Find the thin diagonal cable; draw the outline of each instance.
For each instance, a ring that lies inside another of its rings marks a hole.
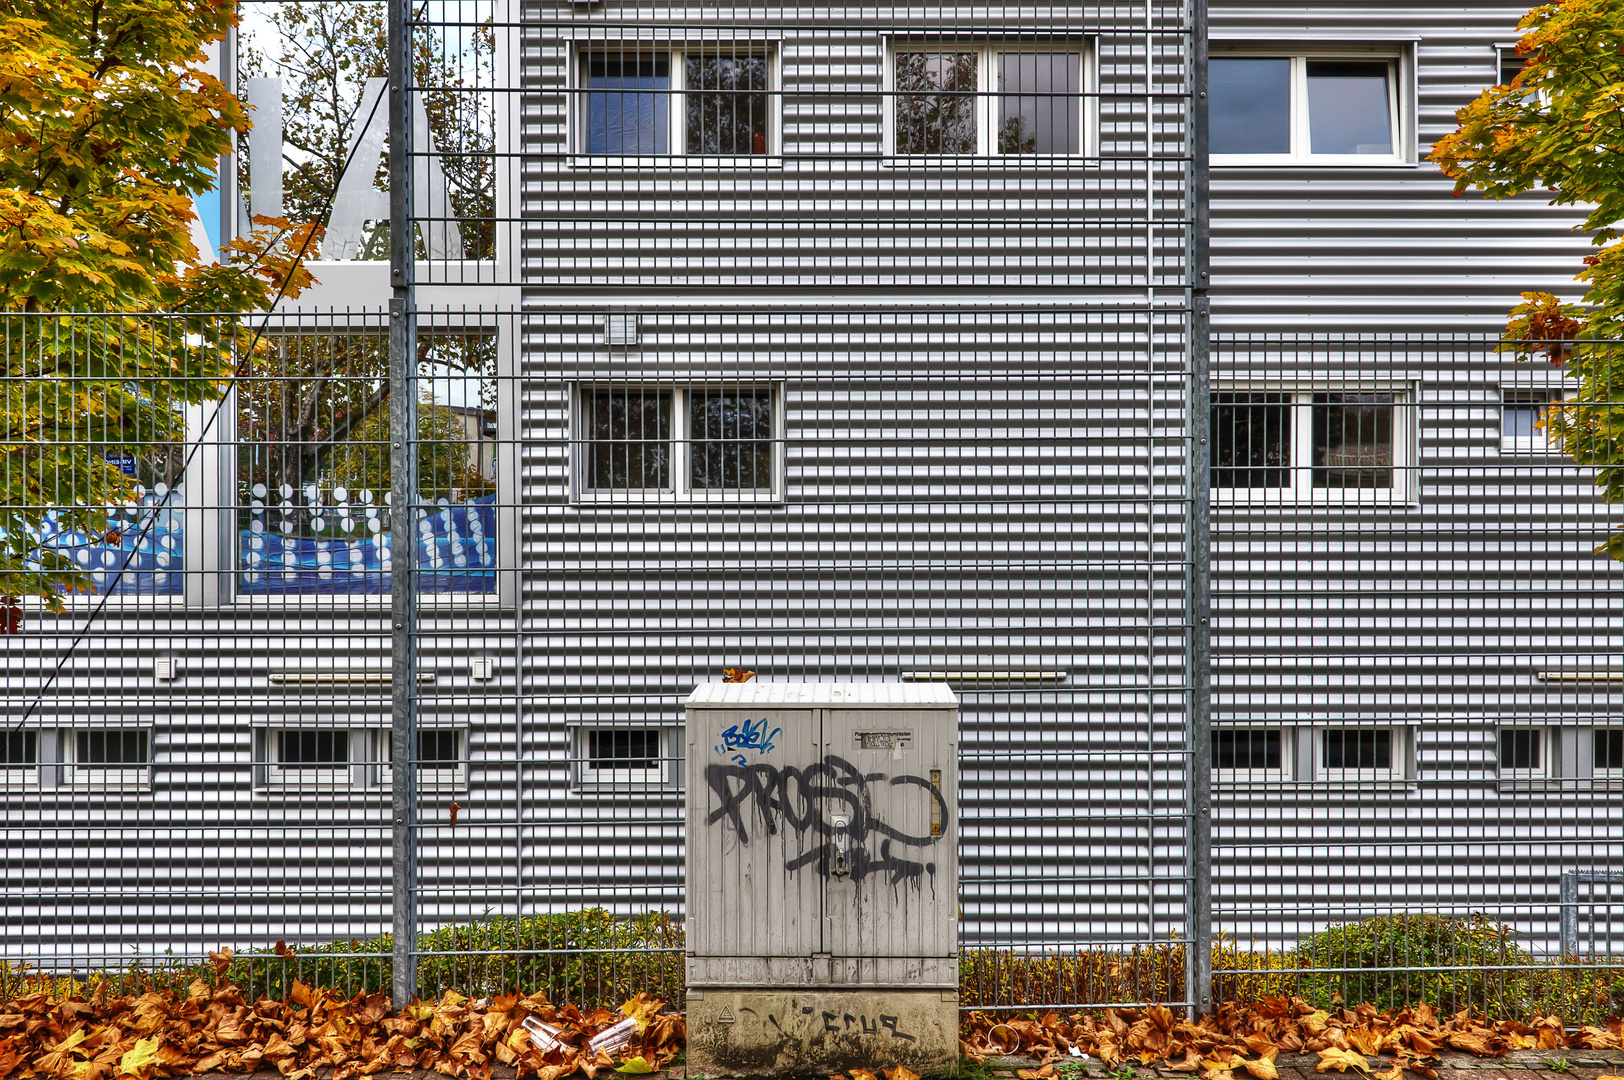
[[[30,701],[22,716],[7,730],[18,731],[33,716],[46,694],[54,685],[62,669],[100,617],[120,580],[158,519],[158,512],[148,516],[119,569],[109,580],[106,589],[67,649],[63,650],[50,674]],[[242,377],[239,371],[230,378],[206,419],[182,462],[181,476],[187,472],[230,395]],[[277,306],[285,296],[292,277],[292,272],[285,275],[276,295],[266,309],[262,321],[249,340],[244,352],[250,358],[266,330]],[[318,220],[326,220],[330,215],[337,191],[362,141],[356,137],[334,179],[332,190],[327,197]],[[296,271],[303,263],[310,244],[315,234],[313,229],[306,236],[294,258],[292,270]],[[383,95],[378,95],[360,130],[369,129]],[[153,508],[168,502],[169,496]]]

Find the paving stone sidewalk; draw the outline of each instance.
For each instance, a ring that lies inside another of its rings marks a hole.
[[[1479,1058],[1462,1055],[1442,1057],[1437,1067],[1438,1080],[1595,1080],[1602,1075],[1624,1075],[1624,1051],[1616,1050],[1518,1051],[1501,1058]],[[1361,1080],[1357,1072],[1317,1074],[1318,1054],[1279,1054],[1275,1064],[1282,1080]],[[1135,1080],[1194,1080],[1195,1074],[1174,1071],[1163,1066],[1132,1066]],[[1035,1067],[1036,1059],[1021,1057],[990,1058],[985,1069],[994,1074],[1006,1073],[1014,1080],[1014,1069]],[[688,1080],[683,1069],[648,1074],[647,1080]],[[448,1080],[446,1075],[422,1069],[409,1074],[410,1080]],[[1107,1074],[1100,1062],[1091,1063],[1088,1080],[1119,1077],[1120,1073]],[[515,1069],[498,1066],[493,1069],[492,1080],[515,1080]],[[244,1080],[243,1074],[213,1073],[195,1080]],[[408,1073],[377,1073],[371,1080],[407,1080]],[[1377,1071],[1391,1066],[1391,1058],[1380,1057],[1369,1059]],[[253,1075],[259,1080],[279,1080],[275,1071],[265,1070]],[[333,1069],[318,1069],[315,1080],[330,1080]],[[607,1070],[599,1073],[599,1080],[620,1080],[619,1075]]]

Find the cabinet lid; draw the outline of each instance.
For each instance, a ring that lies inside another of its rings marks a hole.
[[[958,700],[952,690],[943,683],[819,682],[769,682],[752,680],[744,683],[717,682],[700,684],[685,701],[686,707],[739,708],[778,707],[892,709],[944,708],[957,711]]]

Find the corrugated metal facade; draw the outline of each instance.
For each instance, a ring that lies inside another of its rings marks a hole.
[[[1621,566],[1591,552],[1617,517],[1596,500],[1592,473],[1559,456],[1504,443],[1502,401],[1561,388],[1560,371],[1495,353],[1494,340],[1519,292],[1539,289],[1577,298],[1579,260],[1591,250],[1572,210],[1553,208],[1538,194],[1495,202],[1462,194],[1423,159],[1432,143],[1454,128],[1454,112],[1499,78],[1497,46],[1516,42],[1520,4],[1220,4],[1212,6],[1212,55],[1373,49],[1414,61],[1419,164],[1357,168],[1316,164],[1212,167],[1213,388],[1294,393],[1383,390],[1396,393],[1403,498],[1369,501],[1370,492],[1318,492],[1301,500],[1217,491],[1213,516],[1213,727],[1279,729],[1300,745],[1286,777],[1253,784],[1215,772],[1215,909],[1219,926],[1240,941],[1289,945],[1305,931],[1388,912],[1480,913],[1514,927],[1518,946],[1555,953],[1560,879],[1564,871],[1621,869],[1619,782],[1551,759],[1624,716],[1621,681],[1556,682],[1554,672],[1619,673],[1624,614]],[[1378,783],[1325,782],[1312,738],[1345,727],[1396,729],[1410,740],[1402,779]],[[1545,732],[1544,774],[1534,780],[1512,773],[1497,744],[1505,727]],[[1617,907],[1584,912],[1596,952],[1620,919]]]
[[[500,337],[496,592],[427,603],[421,629],[423,724],[460,733],[463,768],[421,796],[421,925],[600,905],[622,913],[682,909],[681,701],[695,685],[737,665],[768,679],[888,680],[960,672],[962,943],[1047,946],[1168,942],[1189,932],[1189,512],[1191,304],[1188,18],[1183,6],[669,8],[545,3],[512,12],[501,95],[498,288],[465,263],[426,264],[439,306],[497,308],[470,320]],[[1250,786],[1220,775],[1214,795],[1219,929],[1275,945],[1329,922],[1395,908],[1485,911],[1550,946],[1563,870],[1620,868],[1618,786],[1574,775],[1510,782],[1495,767],[1498,729],[1509,724],[1580,734],[1620,720],[1619,684],[1541,681],[1541,673],[1619,666],[1620,573],[1588,554],[1607,521],[1583,473],[1550,457],[1502,454],[1502,389],[1545,383],[1459,334],[1491,333],[1519,289],[1564,290],[1585,244],[1543,200],[1459,200],[1430,166],[1214,166],[1212,188],[1213,389],[1295,395],[1391,393],[1401,439],[1400,498],[1214,499],[1214,726],[1290,730],[1295,773]],[[72,655],[28,723],[41,732],[99,726],[152,730],[150,786],[8,785],[3,859],[5,954],[86,963],[373,935],[389,927],[390,805],[375,751],[321,791],[268,784],[265,732],[294,727],[381,733],[390,723],[387,685],[273,682],[276,672],[388,671],[389,625],[377,598],[281,596],[210,608],[195,595],[120,601],[74,646],[88,608],[5,639],[8,716],[18,724],[61,655]],[[979,54],[1005,45],[1086,56],[1081,156],[905,156],[887,141],[897,51]],[[583,153],[586,62],[683,51],[770,57],[775,121],[760,159]],[[1520,12],[1506,5],[1214,5],[1213,53],[1374,44],[1412,67],[1421,152],[1493,73]],[[726,387],[768,394],[774,426],[771,491],[747,498],[590,492],[588,395],[599,390],[679,401]],[[1402,779],[1356,783],[1316,779],[1316,729],[1391,728],[1409,734]],[[593,733],[622,732],[659,763],[632,776],[603,770]],[[164,658],[180,659],[178,679],[154,681]]]

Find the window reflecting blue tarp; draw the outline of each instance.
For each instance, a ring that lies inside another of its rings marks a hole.
[[[268,530],[241,530],[239,549],[239,592],[254,595],[319,594],[380,594],[390,592],[392,567],[390,533],[358,530],[354,537],[328,539],[284,535]],[[461,505],[443,501],[419,519],[417,528],[420,591],[438,593],[493,593],[496,587],[495,496],[486,496]]]
[[[89,573],[94,594],[133,595],[181,595],[184,590],[184,515],[180,490],[159,485],[152,493],[144,494],[139,505],[110,511],[108,530],[93,537],[80,530],[62,530],[54,512],[48,514],[40,533],[41,545],[57,549]]]

